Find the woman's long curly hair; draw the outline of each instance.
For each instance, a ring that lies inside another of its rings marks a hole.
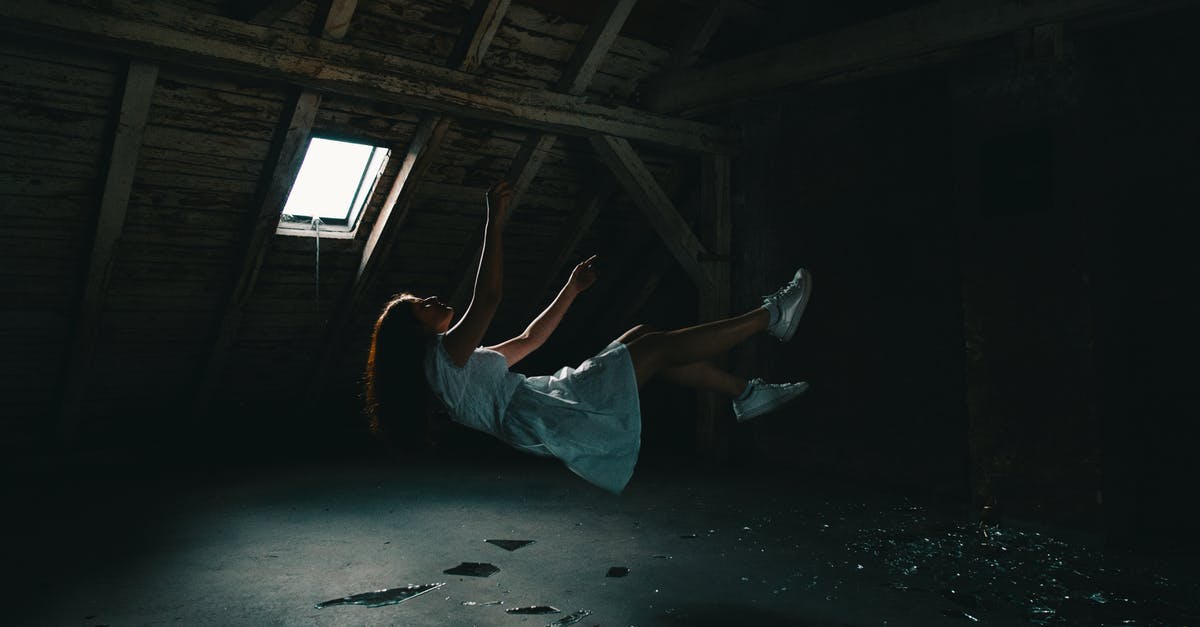
[[[411,303],[419,302],[419,298],[406,292],[392,297],[374,324],[364,378],[365,407],[370,432],[392,451],[416,450],[428,444],[430,433],[428,425],[434,404],[432,394],[424,374],[424,359],[432,334],[415,316]]]

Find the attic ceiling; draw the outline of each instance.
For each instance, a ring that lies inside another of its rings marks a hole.
[[[611,275],[579,316],[628,316],[670,265],[682,266],[702,297],[728,298],[728,235],[708,230],[710,210],[729,212],[729,159],[740,147],[724,107],[740,96],[914,57],[1056,20],[1170,3],[1068,0],[1027,3],[963,3],[961,10],[912,2],[798,3],[785,0],[372,0],[227,2],[198,1],[6,2],[0,9],[0,114],[4,266],[5,408],[13,449],[27,448],[40,439],[100,432],[132,415],[189,414],[271,398],[312,399],[330,380],[353,382],[359,375],[373,314],[390,294],[403,290],[463,298],[482,220],[481,192],[498,177],[514,180],[520,197],[506,230],[508,302],[496,324],[496,334],[516,332],[576,258],[599,251]],[[275,234],[278,217],[309,137],[317,135],[389,145],[393,155],[365,210],[355,238],[317,240]],[[738,70],[739,83],[721,73],[766,58],[782,58],[784,68],[765,63],[763,75]],[[704,86],[707,82],[735,84],[735,94]],[[694,191],[716,171],[723,184]],[[966,37],[952,38],[966,23],[982,24]]]

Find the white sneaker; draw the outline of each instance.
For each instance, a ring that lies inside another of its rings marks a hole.
[[[733,409],[738,422],[744,422],[753,418],[773,411],[779,408],[805,393],[809,387],[808,383],[804,382],[773,384],[765,383],[762,379],[756,378],[750,381],[750,394],[745,400],[733,400]]]
[[[790,340],[795,332],[799,321],[811,296],[812,288],[811,274],[801,267],[796,272],[792,280],[773,294],[763,297],[763,307],[773,310],[776,314],[776,322],[768,327],[767,332],[783,342]]]

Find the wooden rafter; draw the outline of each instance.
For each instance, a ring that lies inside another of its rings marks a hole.
[[[704,0],[705,4],[698,8],[677,39],[667,66],[676,69],[689,66],[696,62],[726,15],[737,3],[733,0]],[[564,244],[544,263],[545,273],[541,282],[542,287],[535,302],[539,303],[545,300],[555,280],[564,269],[574,248],[588,230],[598,213],[599,205],[594,198],[580,206],[595,207],[597,211],[581,211],[566,222],[557,240]],[[705,317],[702,310],[702,320],[711,319]]]
[[[625,191],[644,214],[671,254],[701,291],[710,289],[712,282],[711,273],[702,260],[710,257],[707,250],[680,215],[671,199],[654,178],[627,140],[609,136],[596,136],[590,140],[600,158],[609,168]]]
[[[585,92],[612,44],[616,39],[637,0],[606,0],[576,48],[557,86],[558,90],[568,94],[579,95]]]
[[[837,31],[717,64],[704,69],[673,72],[644,84],[644,104],[655,112],[680,111],[705,107],[788,85],[849,74],[910,59],[920,62],[923,56],[1038,25],[1096,14],[1129,10],[1145,11],[1154,7],[1170,8],[1179,4],[1178,0],[1047,0],[1036,2],[1021,0],[969,0],[954,2],[934,2]]]
[[[731,196],[731,162],[726,155],[702,159],[700,185],[700,216],[698,227],[700,240],[711,251],[706,263],[712,280],[710,288],[699,292],[698,317],[702,323],[727,317],[731,314],[731,267],[730,262],[732,223]],[[709,458],[724,459],[728,452],[724,431],[726,422],[720,419],[728,412],[728,400],[711,391],[698,393],[696,432],[696,445],[698,453]],[[717,366],[726,367],[728,358],[720,358],[716,360]]]
[[[618,36],[637,0],[607,0],[600,8],[576,47],[556,87],[560,91],[570,94],[579,95],[584,93],[594,77],[596,70]],[[512,215],[518,207],[522,196],[533,181],[557,139],[554,134],[533,132],[528,135],[510,166],[506,178],[514,187],[514,196],[507,220],[511,221]],[[474,274],[465,269],[471,264],[468,259],[458,265],[465,270],[451,295],[451,302],[460,305],[465,304],[468,293],[473,286]]]
[[[388,260],[394,242],[403,228],[420,182],[438,154],[452,120],[448,116],[425,114],[407,150],[404,160],[366,242],[354,280],[341,298],[327,328],[314,380],[310,386],[314,396],[322,392],[326,374],[339,355],[345,330],[363,303],[381,264]],[[471,72],[478,68],[511,0],[476,0],[458,41],[447,63],[462,72]]]
[[[301,89],[286,102],[268,157],[268,165],[261,174],[256,204],[249,218],[239,263],[235,264],[223,311],[218,321],[209,355],[204,365],[194,397],[193,412],[199,414],[207,410],[209,400],[219,381],[240,326],[245,307],[254,291],[259,273],[268,254],[279,223],[280,216],[300,168],[309,143],[312,129],[322,98],[320,93]],[[357,0],[333,0],[315,20],[312,30],[329,37],[343,37],[357,4]]]
[[[666,65],[671,69],[676,70],[691,67],[696,63],[723,21],[729,4],[729,0],[708,0],[707,4],[695,13],[688,22],[681,37],[676,41]]]
[[[92,245],[76,319],[73,341],[67,356],[64,370],[59,421],[59,433],[68,443],[75,438],[84,388],[91,369],[99,322],[115,256],[117,243],[122,232],[144,132],[158,74],[158,65],[133,60],[129,66],[123,92]]]
[[[159,4],[150,5],[129,0],[109,0],[106,11],[41,2],[0,2],[0,31],[60,40],[94,48],[245,76],[285,82],[313,90],[398,104],[419,109],[537,130],[584,136],[603,133],[678,150],[701,152],[728,152],[731,136],[725,128],[643,112],[634,108],[593,105],[576,96],[525,87],[387,53],[365,51],[357,46],[253,25],[227,18],[187,11]]]

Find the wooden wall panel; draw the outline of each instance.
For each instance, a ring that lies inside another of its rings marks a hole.
[[[109,118],[124,66],[112,58],[32,42],[0,40],[0,218],[6,226],[0,230],[0,394],[4,452],[24,452],[48,439],[84,254],[104,170]]]

